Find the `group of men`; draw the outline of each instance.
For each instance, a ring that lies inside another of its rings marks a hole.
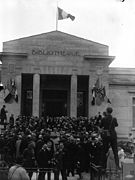
[[[103,168],[106,168],[106,155],[110,146],[112,147],[115,159],[117,169],[119,169],[119,162],[117,144],[117,135],[115,129],[118,126],[117,119],[111,116],[113,109],[109,106],[103,114],[103,116],[99,115],[94,118],[89,119],[81,117],[77,118],[73,118],[65,117],[41,119],[37,118],[28,118],[19,116],[16,121],[16,124],[11,126],[9,125],[3,136],[10,145],[8,146],[12,149],[7,149],[6,160],[14,160],[20,163],[22,163],[25,168],[37,167],[41,169],[44,168],[54,168],[54,176],[55,180],[59,180],[59,174],[61,171],[62,179],[66,180],[70,173],[74,176],[75,170],[79,175],[81,179],[81,173],[89,170],[89,163],[94,160],[94,162],[103,166]],[[44,180],[45,171],[40,170],[39,173],[38,180]],[[31,179],[34,171],[29,171],[29,178]],[[49,169],[48,173],[48,180],[51,178]],[[12,140],[11,143],[9,143],[9,139]],[[7,155],[11,155],[10,159]],[[16,152],[16,154],[13,153]]]

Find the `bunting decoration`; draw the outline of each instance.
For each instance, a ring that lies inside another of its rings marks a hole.
[[[9,92],[4,99],[5,103],[11,102],[10,101],[12,98],[12,94]]]
[[[16,88],[14,96],[16,102],[18,102],[18,93]]]
[[[98,78],[95,84],[92,89],[92,99],[91,104],[94,105],[96,104],[97,90],[99,89],[100,85],[99,86],[100,81],[99,83],[99,78]]]
[[[95,84],[92,89],[92,99],[91,104],[94,105],[98,105],[99,106],[103,103],[101,102],[106,102],[111,104],[111,102],[109,98],[107,97],[106,92],[105,86],[100,85],[100,83],[99,78],[98,78]]]
[[[7,85],[7,90],[8,88],[9,92],[5,98],[4,99],[4,100],[6,103],[10,101],[12,98],[17,102],[18,102],[18,94],[16,86],[15,81],[14,79],[10,79],[10,80]]]

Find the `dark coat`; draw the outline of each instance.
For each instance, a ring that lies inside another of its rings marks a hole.
[[[112,137],[116,137],[116,134],[115,127],[119,126],[118,125],[118,123],[116,118],[112,117],[112,115],[108,115],[101,120],[101,125],[99,126],[105,130],[110,130]]]
[[[51,149],[50,152],[47,148],[45,149],[42,148],[39,152],[37,158],[37,162],[39,167],[42,168],[50,168],[51,166],[50,161],[52,160],[53,156],[53,152]]]
[[[76,163],[79,162],[80,163],[80,167],[79,167],[81,172],[83,172],[85,169],[85,163],[86,163],[85,159],[86,161],[85,156],[86,155],[85,152],[86,154],[84,147],[82,146],[84,145],[80,143],[79,145],[78,143],[78,145],[75,157]]]
[[[56,151],[54,157],[56,161],[56,168],[61,170],[62,169],[66,169],[67,154],[67,152],[65,148],[64,149],[60,151],[61,150]]]
[[[35,165],[35,160],[34,149],[30,149],[26,148],[23,153],[23,166],[25,167],[29,167],[27,168],[31,167],[34,167]]]
[[[35,152],[36,160],[38,155],[38,154],[41,149],[42,148],[44,143],[42,139],[39,139],[36,143]]]
[[[75,157],[77,149],[77,148],[76,144],[72,143],[67,143],[66,147],[67,151],[67,153],[66,157],[67,155],[66,160],[66,164],[67,168],[71,168],[71,166],[73,166],[75,162]]]
[[[1,112],[1,118],[2,120],[6,120],[7,118],[6,112],[7,114],[7,112],[4,107],[3,109],[2,107]]]

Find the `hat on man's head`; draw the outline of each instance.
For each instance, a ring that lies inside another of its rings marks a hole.
[[[113,110],[111,107],[107,107],[106,112],[110,114],[114,111]]]

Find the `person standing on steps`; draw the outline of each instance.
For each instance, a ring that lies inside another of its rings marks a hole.
[[[103,145],[105,154],[107,154],[110,146],[111,146],[113,151],[115,160],[116,166],[118,170],[120,169],[119,164],[118,152],[117,141],[117,134],[115,128],[116,127],[118,126],[118,123],[116,118],[112,116],[113,109],[110,107],[109,106],[106,110],[106,116],[103,117],[101,121],[101,125],[100,126],[102,130],[102,136],[101,134],[103,141]],[[106,161],[105,159],[105,163],[106,165]]]
[[[7,115],[8,111],[6,110],[6,106],[4,104],[3,107],[2,107],[0,112],[1,120],[1,124],[4,125],[4,129],[6,129],[7,121]]]

